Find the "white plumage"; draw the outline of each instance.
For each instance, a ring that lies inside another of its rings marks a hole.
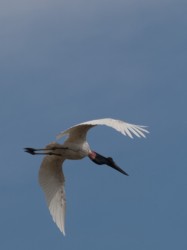
[[[58,136],[57,134],[57,139],[59,139],[63,136],[69,134],[69,138],[77,138],[79,139],[81,137],[85,139],[86,139],[86,134],[89,129],[95,126],[100,125],[104,125],[112,128],[116,130],[126,136],[127,135],[131,138],[133,138],[133,134],[137,136],[138,137],[145,137],[144,133],[149,133],[145,128],[145,126],[131,124],[123,121],[109,118],[103,118],[105,119],[101,119],[93,120],[81,123],[71,127],[68,129],[64,131],[62,131]]]
[[[128,175],[124,170],[120,169],[110,157],[106,158],[91,150],[89,145],[86,140],[86,136],[89,129],[95,126],[100,125],[105,125],[110,127],[116,130],[126,136],[126,135],[133,139],[133,135],[140,137],[145,137],[145,133],[149,133],[144,126],[130,124],[122,121],[109,118],[104,118],[106,119],[101,119],[84,122],[76,125],[60,133],[57,137],[59,140],[63,135],[68,135],[68,137],[63,144],[54,143],[50,143],[46,148],[42,149],[25,148],[25,151],[34,155],[37,154],[42,154],[46,155],[43,160],[39,172],[39,182],[45,194],[46,199],[48,207],[54,221],[62,233],[65,235],[65,213],[66,203],[64,185],[65,180],[64,175],[62,169],[62,165],[65,159],[77,160],[87,156],[98,165],[105,164],[113,168],[126,175]]]
[[[45,156],[42,162],[39,172],[39,182],[45,194],[47,204],[50,212],[54,221],[57,225],[61,232],[65,235],[64,225],[65,223],[65,212],[66,206],[64,184],[65,180],[64,175],[62,171],[62,166],[64,159],[58,159],[61,157],[56,157],[47,155],[49,156]]]

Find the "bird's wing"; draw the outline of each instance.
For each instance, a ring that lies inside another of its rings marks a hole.
[[[65,179],[62,170],[62,164],[64,160],[59,158],[60,157],[52,156],[47,156],[43,159],[39,172],[39,182],[43,191],[44,191],[48,207],[54,221],[62,233],[65,235],[65,211],[66,205],[65,194],[64,185]]]
[[[78,124],[64,131],[62,131],[58,136],[57,134],[57,139],[59,139],[63,136],[65,135],[69,135],[68,141],[69,140],[76,140],[80,138],[86,139],[86,135],[88,130],[93,127],[99,125],[105,125],[110,127],[116,130],[126,136],[126,135],[130,137],[131,138],[133,138],[133,135],[136,135],[138,137],[145,137],[145,133],[149,133],[145,126],[131,124],[120,120],[117,120],[109,118],[103,118],[105,119],[101,119],[93,120],[89,121]]]

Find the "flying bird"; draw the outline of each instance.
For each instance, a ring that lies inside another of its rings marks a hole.
[[[104,118],[85,122],[75,125],[57,135],[57,140],[64,136],[69,135],[62,145],[55,142],[51,143],[44,148],[37,149],[33,148],[25,148],[25,152],[29,153],[33,155],[45,155],[40,167],[39,174],[39,182],[41,187],[44,192],[47,204],[50,212],[54,221],[61,232],[65,235],[65,219],[66,201],[64,185],[65,181],[64,175],[62,169],[63,162],[67,159],[70,160],[77,160],[81,159],[85,157],[89,157],[93,162],[99,165],[103,165],[104,164],[114,169],[127,176],[129,175],[122,169],[117,165],[111,157],[105,157],[91,149],[86,139],[86,137],[88,130],[98,125],[105,125],[110,127],[116,130],[126,136],[133,138],[133,135],[145,138],[145,134],[149,133],[145,126],[135,125],[119,120],[108,118]]]

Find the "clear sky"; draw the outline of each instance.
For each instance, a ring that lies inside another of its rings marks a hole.
[[[0,139],[1,148],[0,166],[1,170],[0,179],[0,249],[49,250],[53,249],[78,250],[119,250],[123,249],[134,250],[187,250],[187,111],[187,2],[183,0],[112,0],[2,0],[0,4]],[[127,177],[105,166],[98,166],[86,158],[80,161],[66,161],[64,165],[66,180],[67,211],[66,218],[66,238],[62,235],[53,222],[46,206],[44,196],[38,184],[38,172],[42,157],[34,157],[23,152],[24,147],[42,147],[51,142],[60,131],[80,122],[105,117],[112,117],[132,123],[149,126],[150,133],[145,140],[136,138],[132,140],[107,127],[96,127],[89,132],[88,139],[92,149],[106,156],[110,156],[131,176]]]

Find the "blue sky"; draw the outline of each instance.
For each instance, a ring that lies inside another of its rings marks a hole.
[[[0,84],[1,158],[0,192],[1,198],[0,248],[5,250],[10,249],[74,249],[81,250],[120,249],[139,250],[178,249],[183,250],[187,249],[187,202],[186,198],[187,186],[186,134],[187,122],[186,110],[187,104],[187,77],[186,73],[187,57],[187,29],[186,1],[163,0],[159,1],[133,0],[121,1],[49,0],[16,1],[7,0],[0,3]],[[91,147],[101,154],[112,157],[130,176],[126,177],[111,169],[95,165],[88,159],[77,161],[66,161],[64,165],[66,180],[67,211],[66,218],[66,238],[62,235],[52,221],[45,203],[43,194],[38,184],[38,172],[42,157],[33,157],[23,152],[23,147],[42,147],[51,142],[60,131],[80,122],[105,117],[112,117],[136,124],[149,125],[150,135],[145,139],[129,139],[107,127],[97,127],[90,131],[88,138]]]

